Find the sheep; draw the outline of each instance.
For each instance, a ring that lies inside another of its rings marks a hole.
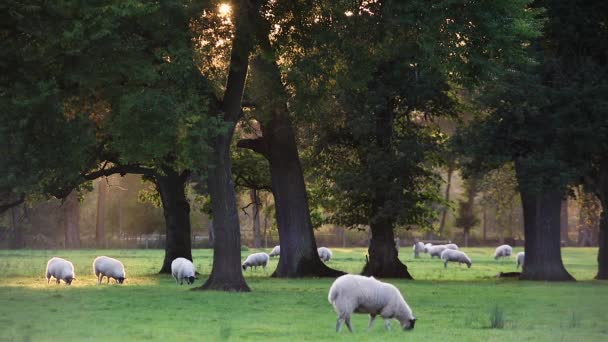
[[[327,262],[332,258],[333,254],[329,248],[325,247],[320,247],[317,249],[319,257],[322,261]]]
[[[525,252],[519,252],[516,256],[516,268],[518,268],[521,266],[523,270],[525,258]]]
[[[264,270],[265,270],[270,258],[268,254],[262,252],[260,253],[256,253],[249,255],[243,263],[242,266],[243,270],[246,271],[248,267],[257,269],[257,266],[262,266]]]
[[[398,238],[394,238],[395,247],[398,252],[400,248],[400,238],[396,237]]]
[[[510,257],[512,253],[512,247],[506,244],[505,244],[496,248],[495,253],[495,260],[497,260],[502,257]]]
[[[454,250],[459,250],[459,248],[456,244],[452,243],[450,243],[445,245],[446,247],[446,248]]]
[[[427,249],[425,248],[426,251],[431,257],[432,258],[436,256],[436,257],[440,258],[441,254],[447,247],[444,245],[433,245]]]
[[[50,282],[50,278],[53,277],[55,278],[57,284],[60,284],[60,280],[64,281],[66,285],[70,285],[75,278],[74,268],[73,264],[69,261],[58,257],[52,257],[47,263],[46,273],[47,283],[48,285]]]
[[[280,256],[280,245],[276,245],[278,246],[275,246],[272,250],[269,255],[270,257],[279,256]]]
[[[470,268],[472,264],[472,263],[470,259],[464,252],[447,248],[441,253],[441,258],[444,262],[444,267],[447,268],[447,265],[449,261],[458,262],[459,264],[463,263],[465,264]]]
[[[116,283],[123,284],[126,277],[124,266],[119,260],[105,256],[98,256],[93,262],[93,270],[98,280],[98,284],[101,284],[104,276],[107,277],[107,282],[109,285],[110,278],[114,278]]]
[[[433,244],[431,243],[427,243],[423,245],[425,246],[424,247],[423,249],[424,253],[428,253],[428,248],[429,250],[431,246],[432,248]]]
[[[423,252],[424,252],[425,246],[422,242],[417,242],[413,245],[414,257],[417,258],[418,258],[420,253]]]
[[[193,284],[196,278],[195,273],[195,268],[192,262],[185,258],[180,257],[173,260],[171,264],[171,269],[172,275],[175,279],[177,284],[183,285],[184,278],[188,285]]]
[[[394,285],[376,280],[374,277],[368,277],[348,274],[340,277],[335,280],[329,290],[328,299],[329,303],[332,304],[338,316],[336,327],[336,332],[340,331],[344,322],[351,333],[352,329],[350,322],[351,313],[368,313],[370,316],[368,328],[371,328],[376,316],[379,315],[385,320],[385,328],[390,330],[390,322],[392,318],[397,319],[404,330],[409,330],[414,328],[416,320],[410,308],[399,291]]]

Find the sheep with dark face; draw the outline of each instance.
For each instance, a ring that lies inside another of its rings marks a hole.
[[[495,260],[498,260],[500,258],[506,258],[511,256],[512,254],[512,247],[509,245],[505,244],[496,248],[495,253],[495,257],[494,255]]]
[[[243,263],[242,266],[243,270],[246,271],[248,267],[257,269],[258,266],[262,266],[264,270],[265,270],[270,258],[268,254],[261,252],[263,253],[256,253],[249,255]]]
[[[333,254],[331,250],[329,248],[325,247],[319,247],[318,250],[318,255],[321,260],[325,262],[329,261],[332,258]]]
[[[74,267],[71,262],[61,258],[57,257],[53,257],[47,262],[46,275],[47,280],[47,284],[50,283],[51,277],[55,278],[57,284],[60,284],[60,280],[64,281],[66,285],[70,285],[75,278]]]
[[[175,279],[177,284],[182,285],[185,279],[188,285],[193,284],[196,278],[196,273],[194,265],[191,261],[185,258],[180,257],[173,260],[171,264],[172,275]]]
[[[110,278],[114,278],[116,283],[123,284],[126,277],[124,266],[119,260],[109,257],[105,256],[99,256],[94,260],[93,265],[94,274],[98,277],[98,284],[101,284],[104,276],[107,277],[107,282],[109,284]]]
[[[280,256],[280,245],[276,245],[278,246],[275,246],[272,250],[269,255],[270,257],[279,256]]]
[[[392,318],[397,319],[404,330],[410,330],[414,328],[416,320],[410,308],[399,291],[394,285],[379,281],[372,277],[368,277],[347,274],[336,279],[329,290],[328,299],[329,303],[332,304],[338,316],[336,327],[336,331],[340,332],[343,322],[352,333],[352,328],[350,322],[350,318],[353,313],[368,313],[370,317],[368,328],[371,328],[376,316],[380,315],[385,321],[385,325],[386,329],[390,329],[390,322]]]

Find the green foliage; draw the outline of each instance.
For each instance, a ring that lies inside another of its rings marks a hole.
[[[495,305],[492,310],[491,310],[489,319],[490,323],[489,327],[492,329],[503,329],[504,327],[504,314],[503,310],[500,306],[496,305]]]

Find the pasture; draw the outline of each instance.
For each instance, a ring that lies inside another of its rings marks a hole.
[[[361,341],[375,339],[392,340],[489,341],[608,341],[608,283],[591,280],[596,271],[596,248],[564,248],[563,253],[565,266],[579,282],[573,283],[524,282],[511,280],[499,280],[494,277],[499,271],[515,271],[515,260],[494,261],[492,248],[463,248],[474,262],[472,268],[450,264],[446,270],[440,261],[424,255],[418,259],[413,258],[410,247],[402,247],[401,256],[416,281],[388,280],[400,289],[418,319],[415,330],[408,332],[401,331],[396,320],[391,331],[385,331],[381,320],[368,332],[366,315],[355,315],[352,320],[354,335],[344,329],[339,335],[334,332],[336,316],[327,299],[327,293],[333,279],[309,279],[289,280],[268,278],[279,259],[273,258],[267,271],[246,271],[246,277],[252,293],[231,293],[192,291],[186,285],[178,286],[170,276],[156,274],[162,262],[163,250],[46,250],[0,251],[0,341],[146,340],[153,341],[201,340],[207,341],[270,340],[328,340]],[[126,285],[97,285],[90,264],[97,255],[106,255],[118,258],[124,263],[127,273]],[[76,279],[71,286],[47,284],[44,273],[46,261],[53,256],[61,256],[75,263]],[[334,258],[328,263],[332,267],[354,273],[360,271],[364,262],[365,248],[345,249],[333,248]],[[195,265],[201,274],[195,285],[200,285],[211,270],[212,250],[194,250]],[[491,319],[504,325],[503,329],[491,328]],[[255,250],[241,252],[244,258]],[[514,254],[522,249],[514,248]]]

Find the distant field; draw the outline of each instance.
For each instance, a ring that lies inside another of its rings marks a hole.
[[[608,340],[608,283],[591,280],[596,271],[596,248],[564,248],[563,255],[566,267],[580,281],[575,283],[552,283],[499,280],[494,277],[499,271],[515,271],[515,260],[494,261],[492,248],[474,248],[464,249],[473,260],[473,267],[450,265],[446,270],[440,261],[424,256],[414,260],[410,248],[403,248],[400,252],[416,281],[388,280],[401,290],[419,320],[412,332],[401,332],[395,320],[392,331],[384,332],[381,322],[367,332],[367,315],[356,315],[353,319],[354,334],[334,332],[336,315],[327,300],[327,292],[333,279],[288,280],[268,278],[279,260],[273,259],[267,271],[246,271],[246,277],[253,293],[231,293],[188,291],[188,286],[177,286],[169,275],[156,275],[163,258],[162,250],[0,251],[0,341],[113,340],[127,341],[134,340],[172,341],[185,340],[223,341],[232,340],[328,340],[361,341],[373,339],[429,341],[604,341]],[[97,285],[91,264],[94,256],[106,255],[122,259],[127,271],[126,285]],[[76,279],[71,287],[46,283],[44,272],[47,260],[54,255],[72,260],[76,269]],[[354,273],[360,271],[365,259],[365,248],[334,249],[334,258],[328,263],[332,267]],[[196,284],[202,284],[212,267],[211,250],[194,250],[195,266],[203,274]],[[491,313],[497,310],[503,314],[504,329],[489,329]]]

